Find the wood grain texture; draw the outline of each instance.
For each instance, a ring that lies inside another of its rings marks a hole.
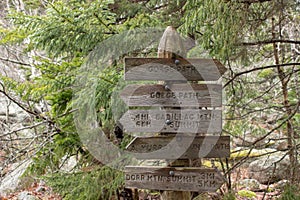
[[[222,110],[211,110],[189,109],[175,110],[169,109],[167,110],[129,110],[121,117],[120,122],[123,126],[126,132],[155,133],[161,132],[162,133],[192,133],[213,134],[217,134],[221,133],[222,129]]]
[[[187,59],[179,58],[175,59],[169,58],[125,58],[125,80],[151,80],[174,81],[178,80],[191,81],[215,81],[219,79],[227,70],[218,60],[212,59]]]
[[[136,153],[134,156],[139,159],[178,159],[178,158],[183,159],[214,158],[230,157],[230,136],[188,136],[181,134],[182,135],[177,134],[176,136],[168,136],[146,137],[136,137],[126,148],[129,152]]]
[[[121,97],[128,106],[165,106],[188,107],[218,107],[222,106],[222,85],[218,84],[189,84],[174,84],[167,86],[167,90],[164,85],[157,84],[147,85],[141,85],[137,84],[131,85],[126,86],[120,94]]]
[[[163,168],[155,167],[129,166],[125,166],[125,187],[134,188],[138,188],[158,190],[186,191],[207,192],[213,192],[220,188],[224,182],[224,178],[218,170],[211,168],[183,168],[167,167]]]

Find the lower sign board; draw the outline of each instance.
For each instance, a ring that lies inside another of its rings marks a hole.
[[[136,154],[134,156],[139,159],[186,159],[209,158],[215,158],[230,157],[230,136],[189,136],[176,134],[176,136],[167,136],[145,137],[137,137],[125,148],[129,151]]]
[[[159,110],[129,110],[121,117],[120,121],[123,126],[127,132],[147,132],[178,133],[180,132],[185,133],[203,133],[216,134],[221,133],[222,129],[222,121],[221,110],[213,110],[191,109],[174,110],[174,109],[163,110]]]
[[[213,192],[220,188],[224,181],[222,174],[216,169],[212,168],[181,168],[167,167],[163,168],[157,167],[131,166],[125,166],[125,187],[132,188],[137,188],[159,190],[185,191],[206,192]]]

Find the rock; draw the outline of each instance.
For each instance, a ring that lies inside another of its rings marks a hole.
[[[281,133],[274,131],[274,132],[270,134],[266,137],[255,144],[255,148],[258,149],[262,149],[267,147],[270,148],[277,148],[277,147],[279,144],[279,142],[283,142],[286,140],[284,139],[279,139],[284,137]],[[249,147],[253,145],[253,143],[261,136],[252,135],[251,132],[247,132],[249,133],[246,133],[242,136],[237,137],[233,138],[233,144],[237,147]]]
[[[36,188],[38,189],[34,190],[39,193],[47,191],[46,190],[46,188],[42,186],[40,186]]]
[[[14,191],[19,186],[20,178],[23,174],[31,162],[31,160],[30,160],[20,164],[21,163],[16,163],[10,168],[15,168],[15,169],[4,176],[0,183],[0,192],[1,194],[5,194],[9,192]]]
[[[38,186],[35,191],[39,193],[44,192],[47,190],[46,185],[46,184],[43,180],[40,180],[39,184],[38,182]]]
[[[256,190],[260,189],[260,185],[262,185],[255,179],[244,179],[237,182],[238,187],[243,188],[247,190],[255,191]]]
[[[68,172],[73,172],[75,169],[78,163],[78,160],[76,156],[72,156],[70,157],[64,156],[61,160],[61,161],[63,164],[61,168],[59,169],[63,172],[70,173]]]
[[[287,154],[280,152],[278,152],[273,154],[257,158],[255,161],[251,162],[248,169],[249,177],[257,180],[261,183],[265,184],[272,183],[288,178],[289,164],[290,164],[288,156],[285,155]]]
[[[20,193],[17,198],[19,200],[37,200],[37,198],[32,195],[27,191],[24,191]]]
[[[288,142],[286,140],[282,140],[278,142],[277,141],[276,148],[276,149],[281,151],[284,150],[288,149]]]
[[[289,185],[289,181],[287,180],[282,180],[278,182],[271,185],[270,186],[270,187],[275,189],[284,190],[284,188],[285,188],[288,183]]]
[[[235,137],[233,139],[233,143],[238,147],[248,147],[252,145],[253,143],[257,138],[257,137],[251,135],[250,131],[249,133],[245,133],[243,136]],[[258,145],[264,145],[264,140],[263,140],[259,142]]]

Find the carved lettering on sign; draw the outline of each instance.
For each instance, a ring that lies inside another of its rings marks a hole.
[[[221,174],[217,170],[213,169],[195,168],[169,168],[141,167],[127,166],[125,170],[125,185],[128,187],[135,187],[149,189],[170,190],[174,190],[183,191],[187,189],[191,191],[214,191],[220,187],[224,181]]]
[[[206,96],[209,96],[209,94],[205,94],[198,92],[151,92],[150,94],[150,98],[155,98],[160,99],[158,98],[163,98],[184,99],[196,99],[198,100]]]
[[[167,136],[145,137],[137,137],[125,148],[132,153],[136,153],[135,157],[139,159],[175,159],[179,158],[184,159],[210,158],[230,157],[230,136],[185,136],[184,134],[178,135],[174,136]]]
[[[161,73],[171,73],[175,71],[180,73],[180,72],[192,74],[193,73],[199,73],[196,68],[197,67],[193,66],[190,64],[178,66],[179,65],[171,67],[167,65],[163,65],[154,63],[150,63],[148,64],[144,64],[143,66],[146,70],[146,71],[150,72]]]
[[[147,85],[127,85],[124,89],[120,94],[121,97],[128,106],[171,106],[188,107],[192,106],[199,107],[209,107],[211,106],[216,107],[220,107],[222,104],[221,98],[222,96],[222,85],[218,84],[198,84],[193,83],[189,84],[176,84],[170,85],[168,90],[162,85],[157,84]]]
[[[173,80],[196,81],[214,81],[219,79],[222,74],[226,72],[226,68],[218,61],[213,59],[188,59],[178,58],[178,63],[175,63],[173,59],[165,58],[125,58],[125,80]]]
[[[195,184],[199,183],[200,179],[198,179],[197,181],[196,176],[172,176],[154,175],[150,175],[132,174],[126,174],[125,179],[125,180],[130,181],[140,181],[159,182],[168,183],[172,182],[189,183],[195,183]],[[208,176],[211,176],[213,180],[214,173]]]
[[[217,133],[221,132],[222,121],[221,110],[206,110],[188,109],[183,110],[130,110],[125,113],[120,120],[124,127],[126,131],[131,132],[177,132],[204,133]]]

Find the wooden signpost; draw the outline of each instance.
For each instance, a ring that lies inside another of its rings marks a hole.
[[[225,73],[226,69],[220,62],[214,59],[189,59],[177,58],[176,64],[173,59],[167,58],[125,58],[125,80],[151,80],[174,81],[182,80],[185,81],[214,81],[219,79],[221,75]]]
[[[224,181],[223,177],[218,170],[211,168],[183,168],[167,167],[163,168],[157,167],[127,166],[125,169],[125,186],[135,188],[144,188],[158,190],[156,189],[163,190],[190,191],[203,192],[214,192],[222,185]]]
[[[192,84],[172,84],[167,88],[163,85],[154,84],[152,85],[128,85],[120,94],[121,97],[128,106],[167,106],[190,107],[192,106],[197,107],[220,107],[222,104],[221,100],[222,96],[222,86],[219,84]]]
[[[222,85],[210,82],[216,81],[223,75],[226,69],[220,62],[214,59],[184,59],[183,46],[180,36],[173,27],[168,27],[161,40],[158,54],[159,58],[125,58],[125,80],[141,80],[164,81],[164,84],[135,84],[126,86],[120,95],[130,109],[123,115],[120,121],[126,132],[139,133],[157,133],[164,134],[151,137],[137,137],[127,146],[127,150],[132,152],[137,159],[167,159],[171,160],[184,159],[214,158],[229,157],[230,151],[230,136],[220,136],[222,129],[222,113],[220,108],[222,104]],[[224,181],[223,175],[216,169],[185,166],[180,168],[171,164],[167,167],[129,166],[125,167],[125,187],[161,190],[166,190],[162,195],[163,200],[185,200],[190,199],[190,191],[202,192],[207,191],[213,192],[220,188]],[[172,45],[175,40],[176,46]]]
[[[159,133],[157,132],[166,133],[199,133],[220,134],[222,130],[222,121],[221,110],[202,110],[192,109],[176,110],[130,110],[125,113],[120,120],[124,127],[127,132],[132,132]]]
[[[230,156],[230,136],[188,136],[185,134],[180,134],[182,135],[170,136],[142,137],[137,137],[125,148],[133,153],[136,153],[135,157],[139,159],[180,159],[187,159],[210,158],[221,158]]]

